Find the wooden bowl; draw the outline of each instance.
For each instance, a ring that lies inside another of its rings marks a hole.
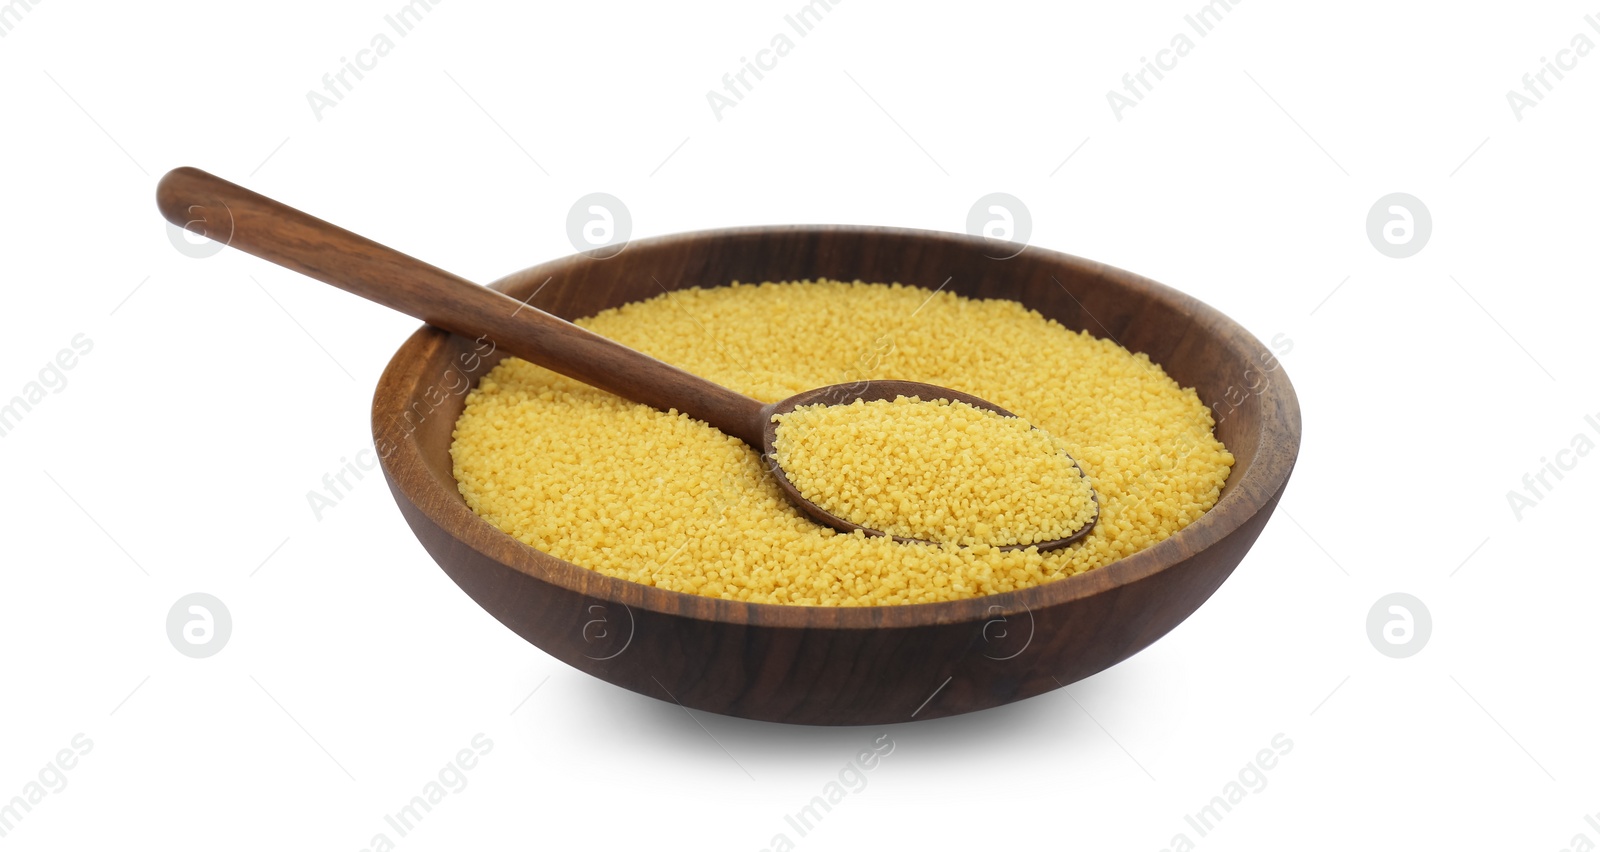
[[[742,603],[668,591],[605,576],[528,547],[472,513],[457,490],[448,447],[466,392],[500,357],[482,355],[472,341],[424,326],[401,346],[382,375],[373,402],[373,433],[386,476],[400,509],[425,549],[472,599],[513,631],[573,667],[633,691],[691,708],[760,720],[819,725],[879,724],[954,715],[1024,699],[1085,678],[1127,658],[1171,630],[1205,601],[1243,558],[1271,514],[1290,476],[1300,443],[1300,416],[1294,389],[1271,353],[1235,321],[1191,297],[1137,275],[1071,256],[1030,247],[1007,259],[981,238],[935,232],[843,226],[793,226],[695,232],[641,241],[604,260],[576,254],[510,275],[492,286],[568,320],[679,288],[821,277],[939,287],[970,297],[1015,299],[1069,328],[1112,339],[1151,358],[1214,409],[1218,434],[1237,459],[1217,506],[1188,527],[1146,550],[1086,573],[1016,592],[945,603],[861,608],[808,607]]]

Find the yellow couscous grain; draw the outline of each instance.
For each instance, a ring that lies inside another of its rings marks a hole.
[[[1092,483],[1100,504],[1100,517],[1090,534],[1068,548],[1042,553],[1035,548],[1004,551],[990,545],[904,544],[882,537],[840,533],[813,522],[787,501],[753,449],[699,421],[628,402],[516,358],[508,358],[479,380],[455,426],[452,456],[459,488],[471,510],[528,545],[606,575],[682,592],[750,602],[829,606],[913,604],[968,598],[1030,587],[1105,565],[1165,539],[1215,505],[1234,459],[1214,434],[1211,413],[1191,389],[1183,389],[1145,356],[1082,332],[1073,332],[1014,301],[973,299],[915,287],[829,280],[680,290],[602,312],[578,324],[758,400],[775,401],[823,385],[890,379],[923,382],[967,392],[1001,406],[1058,438]]]
[[[778,416],[773,445],[776,463],[802,496],[834,516],[872,530],[906,538],[966,545],[1030,545],[1065,539],[1094,519],[1095,507],[1091,486],[1056,438],[1017,417],[1009,417],[959,401],[899,396],[894,400],[855,401],[848,405],[807,405]]]

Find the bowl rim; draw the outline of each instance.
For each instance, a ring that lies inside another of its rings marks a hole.
[[[1228,537],[1275,501],[1293,469],[1302,436],[1298,399],[1284,370],[1257,395],[1262,409],[1255,458],[1238,482],[1230,481],[1220,500],[1202,516],[1160,542],[1098,568],[1023,589],[951,601],[875,606],[843,606],[754,603],[668,590],[605,575],[538,550],[500,530],[470,510],[457,490],[440,484],[423,461],[418,429],[406,430],[394,414],[408,407],[425,379],[420,369],[452,335],[424,324],[401,344],[382,371],[372,399],[372,423],[377,453],[396,499],[407,501],[454,541],[503,566],[579,595],[657,613],[737,625],[800,629],[863,629],[908,628],[970,622],[1039,611],[1111,591],[1153,577]],[[1065,253],[1027,245],[1019,254],[1028,253],[1096,278],[1111,279],[1179,309],[1233,349],[1248,345],[1261,352],[1270,351],[1236,321],[1200,300],[1135,273]],[[764,225],[679,232],[630,242],[625,252],[688,242],[808,233],[842,233],[956,242],[973,248],[987,245],[982,237],[923,229],[848,225]],[[531,277],[550,277],[592,259],[581,253],[547,261],[497,279],[490,286],[500,290]]]

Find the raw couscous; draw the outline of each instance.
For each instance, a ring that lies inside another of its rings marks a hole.
[[[479,381],[455,427],[452,451],[455,477],[469,507],[498,528],[541,551],[607,575],[676,591],[760,603],[837,606],[927,603],[1012,591],[1091,570],[1155,544],[1195,520],[1216,503],[1234,459],[1214,434],[1212,414],[1191,389],[1181,388],[1146,356],[1083,332],[1073,332],[1014,301],[973,299],[914,287],[834,281],[806,281],[680,290],[599,313],[578,324],[708,379],[769,403],[823,385],[879,379],[918,381],[967,392],[1002,407],[1055,436],[1082,468],[1099,500],[1099,520],[1087,537],[1065,548],[1040,554],[1036,548],[1004,551],[992,545],[913,544],[834,531],[803,516],[771,479],[757,451],[697,420],[626,401],[516,358],[507,358]]]
[[[774,417],[778,424],[774,437],[775,461],[802,496],[831,514],[862,527],[905,538],[969,545],[1030,545],[1066,539],[1094,518],[1095,506],[1092,489],[1059,440],[1017,417],[1009,417],[959,401],[899,396],[894,400],[855,401],[848,405],[807,405]]]

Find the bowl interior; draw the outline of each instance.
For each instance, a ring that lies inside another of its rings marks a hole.
[[[914,285],[972,297],[1014,299],[1073,330],[1083,330],[1148,355],[1184,387],[1194,387],[1217,421],[1215,431],[1237,459],[1218,504],[1203,517],[1165,541],[1095,571],[996,598],[1013,599],[1022,606],[1054,603],[1148,576],[1218,541],[1267,505],[1287,479],[1299,446],[1299,413],[1292,386],[1270,350],[1228,317],[1185,294],[1130,273],[1067,255],[1030,247],[1013,256],[979,238],[935,232],[837,226],[799,226],[690,233],[637,242],[605,260],[576,255],[510,275],[492,285],[542,310],[570,320],[681,288],[721,286],[729,283],[828,278]],[[469,541],[467,527],[493,528],[467,511],[456,487],[449,450],[453,425],[474,382],[504,356],[470,340],[425,327],[403,346],[386,372],[374,410],[374,426],[385,465],[418,466],[426,471],[424,493],[407,494],[441,526]],[[493,555],[520,571],[541,572],[562,586],[578,583],[589,594],[617,595],[643,606],[688,607],[682,596],[582,571],[502,535]],[[756,618],[761,610],[831,611],[814,617],[833,625],[873,620],[872,610],[918,610],[884,617],[939,620],[966,617],[992,603],[992,597],[936,604],[836,610],[716,601],[719,616],[741,621]]]

